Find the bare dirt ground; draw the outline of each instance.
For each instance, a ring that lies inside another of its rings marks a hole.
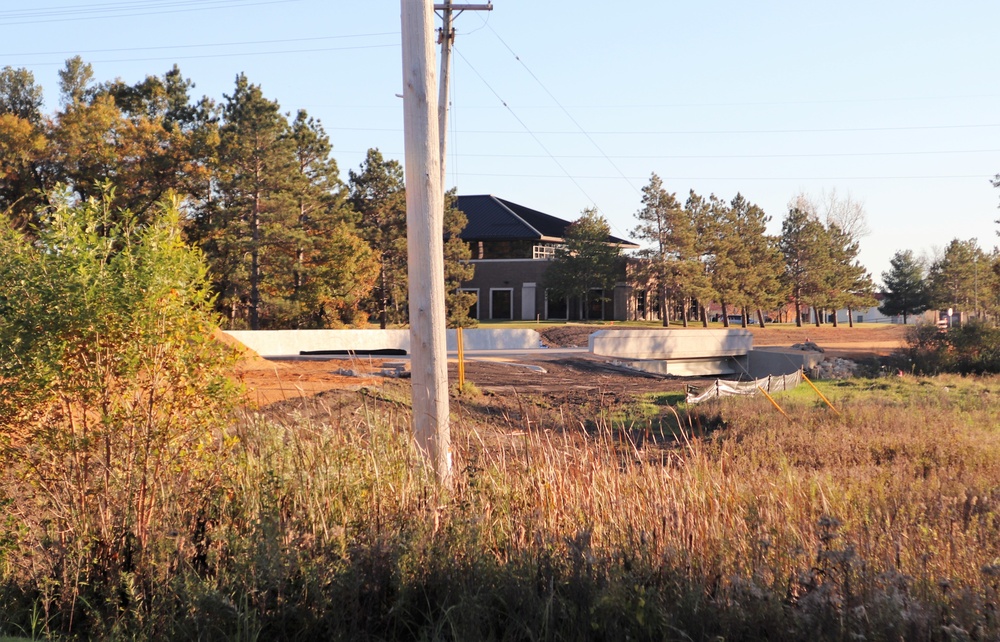
[[[466,378],[484,392],[495,395],[544,395],[561,405],[592,404],[597,397],[601,403],[614,403],[644,392],[682,392],[690,380],[641,374],[614,366],[609,360],[584,353],[569,355],[540,350],[539,354],[514,360],[478,359],[466,362]],[[249,399],[261,406],[313,396],[331,390],[357,390],[399,384],[398,380],[387,379],[381,375],[382,368],[395,360],[382,358],[267,360],[251,354],[243,359],[236,373],[246,387]],[[783,325],[752,329],[756,346],[786,346],[811,341],[824,348],[829,356],[856,359],[885,355],[903,346],[905,327],[867,324],[854,327],[806,326],[799,328]],[[553,347],[586,347],[589,334],[609,326],[570,325],[546,328],[540,333],[543,344]],[[457,363],[449,362],[449,380],[457,382]]]

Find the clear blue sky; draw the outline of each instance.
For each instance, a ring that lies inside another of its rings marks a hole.
[[[986,251],[995,246],[1000,193],[988,180],[1000,171],[1000,93],[995,66],[1000,62],[1000,2],[844,1],[838,3],[713,1],[687,3],[495,0],[492,13],[468,12],[458,17],[447,182],[464,194],[490,193],[572,220],[584,207],[597,206],[619,235],[631,235],[644,184],[654,171],[682,198],[690,189],[728,199],[740,192],[770,213],[775,232],[791,198],[803,192],[817,198],[830,190],[864,203],[872,233],[862,241],[862,260],[877,279],[897,249],[931,254],[954,238],[976,238]],[[399,2],[392,0],[344,1],[314,0],[36,0],[30,8],[0,8],[4,65],[29,68],[45,89],[49,112],[58,101],[57,72],[66,58],[78,53],[93,65],[97,80],[137,81],[149,74],[163,74],[174,62],[196,83],[195,94],[222,100],[240,71],[290,113],[302,107],[321,119],[332,140],[343,179],[372,146],[392,158],[403,158]]]

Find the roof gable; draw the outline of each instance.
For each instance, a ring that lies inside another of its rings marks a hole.
[[[466,240],[541,240],[560,242],[564,239],[566,229],[572,222],[490,195],[468,195],[457,197],[457,208],[467,215],[468,222],[460,237]],[[609,242],[628,247],[639,247],[627,240],[609,236]]]

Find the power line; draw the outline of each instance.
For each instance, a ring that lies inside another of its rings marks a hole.
[[[986,179],[990,180],[994,178],[993,174],[976,174],[974,175],[931,175],[889,176],[800,176],[793,177],[783,176],[679,176],[670,175],[670,180],[675,181],[685,180],[692,181],[712,180],[720,181],[804,181],[821,180],[825,181],[844,180],[887,180],[974,179],[981,180]],[[568,178],[562,175],[524,174],[474,173],[462,173],[463,176],[549,179]],[[618,180],[619,176],[593,176],[577,177],[588,180]],[[643,180],[649,177],[629,177],[634,180]],[[575,182],[575,178],[569,177]]]
[[[562,111],[565,115],[600,153],[605,160],[615,169],[626,182],[637,194],[641,193],[640,189],[628,179],[621,169],[604,151],[601,147],[580,124],[531,70],[518,55],[489,24],[485,24],[494,35],[520,64],[525,70]]]
[[[520,109],[560,109],[564,108],[605,110],[638,109],[700,108],[711,107],[767,107],[835,104],[860,104],[894,102],[939,101],[986,99],[1000,98],[1000,94],[973,94],[971,95],[882,97],[874,97],[847,99],[827,99],[772,101],[716,102],[608,104],[567,105],[563,106],[545,105],[521,105]],[[497,109],[492,105],[467,105],[464,109]]]
[[[0,53],[0,57],[63,55],[69,55],[99,53],[108,53],[183,49],[273,44],[359,38],[390,36],[399,36],[399,32],[384,32],[380,33],[325,36],[252,41],[242,41],[218,43],[210,43],[179,45],[169,45],[137,47],[81,50],[53,51],[43,52],[16,52]]]
[[[609,158],[624,160],[707,160],[789,158],[826,158],[936,155],[959,154],[1000,153],[1000,149],[977,149],[971,150],[906,151],[902,152],[859,152],[825,153],[771,154],[754,154],[680,155],[613,155]],[[539,158],[549,158],[549,156],[534,154],[494,154],[473,153],[460,155],[464,157],[489,158],[522,158],[526,159]],[[552,157],[564,159],[600,159],[606,157],[599,155],[572,154],[560,155],[556,154]],[[365,153],[367,152],[340,150],[344,153]]]
[[[528,133],[548,156],[564,173],[564,177],[569,179],[590,202],[596,205],[596,201],[591,197],[583,187],[555,157],[526,124],[503,99],[478,71],[464,56],[456,47],[455,52],[469,67],[480,79],[484,84],[508,110],[508,111],[523,128],[525,133]]]
[[[907,131],[963,129],[988,128],[999,128],[1000,124],[987,123],[985,124],[929,125],[882,127],[791,129],[731,130],[650,130],[646,131],[632,130],[615,131],[609,130],[589,132],[595,135],[637,135],[641,136],[660,135],[739,135],[764,134],[833,133]],[[469,134],[500,135],[506,136],[529,133],[533,136],[540,134],[551,135],[579,135],[578,131],[555,130],[531,131],[499,130],[464,130],[460,133]],[[341,127],[336,129],[351,131],[391,131],[402,132],[400,128],[363,128]]]
[[[303,0],[204,0],[156,1],[140,2],[118,2],[84,5],[59,5],[49,9],[25,9],[0,11],[0,25],[11,25],[67,22],[102,19],[183,13],[197,11],[301,2]]]
[[[389,48],[399,48],[398,43],[379,45],[363,45],[342,47],[296,49],[247,52],[239,52],[178,56],[164,56],[152,57],[119,59],[87,60],[88,63],[100,64],[126,62],[146,62],[186,60],[252,56],[258,56],[342,51]],[[12,66],[34,67],[45,66],[60,66],[66,64],[63,62],[41,62],[13,65]]]

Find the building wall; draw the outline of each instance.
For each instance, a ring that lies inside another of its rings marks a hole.
[[[544,319],[544,290],[542,286],[543,276],[549,262],[545,260],[523,259],[497,259],[493,260],[474,260],[470,262],[475,266],[474,278],[462,284],[463,290],[478,290],[478,319],[483,320],[491,320],[491,291],[511,290],[511,318],[515,320],[527,319],[533,319],[540,314]],[[530,299],[526,306],[522,300],[525,295]]]
[[[569,302],[567,314],[555,315],[547,308],[544,275],[551,261],[543,259],[494,259],[470,261],[475,267],[474,278],[462,284],[462,290],[475,290],[478,294],[477,319],[485,321],[506,318],[517,320],[579,319],[579,304],[574,301]],[[626,320],[628,311],[629,288],[623,283],[617,283],[613,291],[605,292],[604,318],[610,320]],[[509,291],[511,299],[509,316],[498,316],[495,308],[491,311],[492,292]]]

